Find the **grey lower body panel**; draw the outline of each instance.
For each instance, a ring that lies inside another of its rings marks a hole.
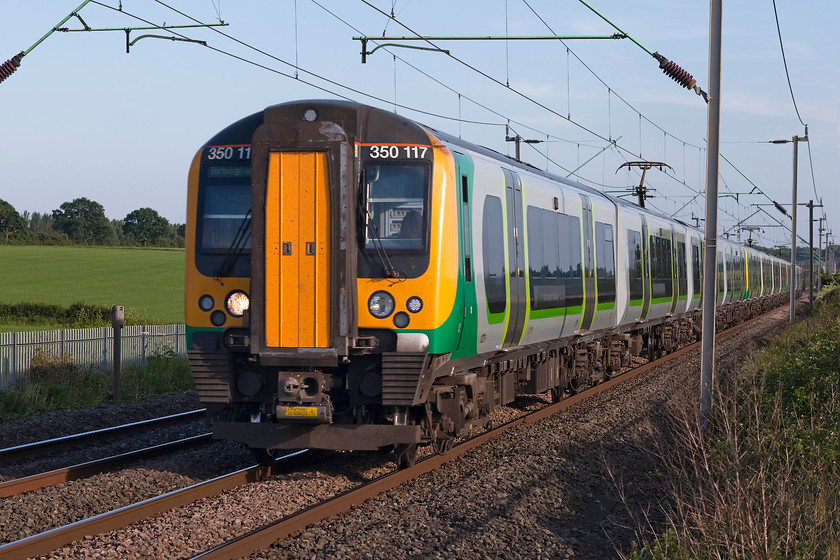
[[[238,441],[252,448],[260,448],[297,449],[301,448],[339,450],[376,450],[384,446],[400,443],[420,443],[421,427],[416,425],[378,425],[374,424],[356,425],[321,424],[315,425],[233,422],[213,422],[213,439]]]

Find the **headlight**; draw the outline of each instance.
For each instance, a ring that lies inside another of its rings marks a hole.
[[[417,313],[422,309],[423,305],[422,299],[416,296],[411,296],[407,301],[406,306],[408,310],[412,313]]]
[[[199,308],[203,311],[208,312],[213,308],[214,304],[214,300],[212,296],[208,294],[203,294],[199,299],[198,304]]]
[[[211,322],[214,326],[219,327],[223,325],[226,321],[225,313],[219,310],[216,310],[211,313],[210,318]]]
[[[228,294],[225,302],[226,308],[229,314],[235,317],[241,317],[249,308],[249,297],[245,292],[237,290]]]
[[[380,319],[388,317],[395,310],[395,300],[389,293],[382,291],[376,291],[369,297],[368,304],[369,312],[375,317]]]
[[[403,328],[407,327],[410,321],[410,316],[406,313],[401,311],[394,315],[393,322],[395,326],[399,328]]]

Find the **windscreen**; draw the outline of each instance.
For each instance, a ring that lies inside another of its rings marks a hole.
[[[246,219],[251,203],[250,167],[240,167],[206,166],[207,177],[200,190],[199,212],[198,251],[203,252],[225,252],[229,250],[241,228],[248,226]],[[250,248],[250,236],[247,236],[242,247],[247,252]]]
[[[379,243],[383,249],[389,252],[423,252],[426,247],[428,217],[427,213],[428,165],[422,162],[387,162],[367,165],[364,173],[366,194],[365,241],[364,247],[366,251],[376,251]]]

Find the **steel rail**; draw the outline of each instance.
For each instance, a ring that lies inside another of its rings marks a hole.
[[[54,451],[70,447],[82,442],[94,439],[152,427],[159,427],[181,423],[190,418],[204,415],[206,408],[151,419],[59,437],[6,448],[0,450],[0,462],[9,462],[18,458],[31,456],[49,450]]]
[[[70,481],[76,480],[98,474],[108,469],[129,463],[143,457],[161,455],[167,453],[200,445],[212,441],[212,432],[198,435],[148,447],[103,458],[12,480],[0,482],[0,498],[17,495]]]
[[[249,556],[260,550],[264,550],[273,544],[324,520],[346,512],[367,500],[439,468],[516,426],[537,422],[650,371],[701,347],[702,342],[698,341],[677,350],[663,357],[634,368],[579,393],[520,417],[458,444],[444,455],[435,455],[419,460],[415,466],[386,474],[363,485],[346,491],[318,504],[311,506],[291,515],[253,530],[194,556],[189,560],[222,560]],[[734,326],[720,334],[731,334],[764,316],[764,313]]]
[[[282,468],[290,469],[298,466],[309,459],[311,454],[307,449],[277,458],[273,466],[256,465],[199,483],[64,526],[56,528],[9,543],[0,545],[0,558],[7,560],[21,560],[45,555],[54,550],[90,535],[99,534],[123,528],[131,524],[224,492],[247,483],[263,480],[271,473]]]

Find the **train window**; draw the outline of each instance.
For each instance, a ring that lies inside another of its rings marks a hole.
[[[762,258],[761,261],[763,293],[769,293],[771,288],[772,276],[770,269],[770,262],[766,258]]]
[[[628,230],[628,263],[629,285],[629,293],[630,305],[640,305],[644,296],[643,289],[643,271],[642,248],[642,240],[640,231]]]
[[[559,215],[549,211],[541,210],[542,217],[541,232],[542,237],[543,251],[542,268],[543,278],[550,279],[554,279],[558,278],[560,265],[558,248],[559,244]]]
[[[527,238],[529,257],[529,276],[533,279],[543,277],[543,265],[544,257],[543,253],[544,245],[542,235],[542,214],[541,210],[530,205],[527,210],[528,230],[528,240]]]
[[[686,244],[681,241],[677,241],[678,284],[679,296],[682,297],[687,295],[687,281],[686,258]]]
[[[427,197],[429,178],[429,166],[424,162],[386,162],[366,165],[364,174],[366,201],[365,251],[374,251],[381,249],[396,252],[406,251],[413,252],[425,252],[428,226]]]
[[[565,307],[565,289],[559,280],[560,274],[560,222],[565,216],[546,210],[529,206],[527,215],[528,221],[528,239],[529,261],[530,295],[532,310],[551,309]]]
[[[197,237],[200,241],[198,251],[206,253],[227,252],[231,247],[240,229],[249,226],[247,218],[251,205],[251,189],[250,180],[243,184],[205,184],[201,192],[199,233]],[[243,247],[247,252],[250,248],[250,236],[246,236]]]
[[[733,255],[731,250],[726,250],[726,266],[728,277],[729,282],[727,286],[727,291],[730,295],[734,293],[736,287],[735,285],[737,281],[737,273],[734,269]]]
[[[733,251],[728,258],[728,262],[731,266],[733,271],[733,280],[732,287],[729,291],[738,295],[741,290],[742,262],[737,251]]]
[[[612,225],[600,222],[595,223],[596,250],[598,299],[598,303],[615,302],[615,265],[613,233]]]
[[[560,264],[559,273],[561,285],[563,286],[566,299],[565,305],[569,308],[574,308],[582,306],[583,300],[583,273],[580,219],[577,217],[557,214],[558,222],[559,239],[568,241],[559,244],[560,250]]]
[[[724,295],[724,288],[725,284],[723,256],[723,252],[718,250],[718,270],[717,274],[718,288],[718,295]]]
[[[484,280],[488,309],[489,313],[504,313],[507,303],[505,276],[505,262],[503,229],[501,225],[503,221],[502,205],[500,197],[488,196],[485,200],[483,215],[482,236],[484,267]]]
[[[758,261],[749,257],[741,257],[743,252],[740,249],[738,253],[740,260],[742,279],[742,288],[741,292],[745,295],[748,287],[751,286],[755,287],[755,286],[760,284],[760,267],[756,266]]]
[[[671,239],[650,235],[651,275],[651,290],[653,299],[671,298],[673,294],[673,287],[672,268],[673,264]]]
[[[469,199],[468,176],[463,174],[461,178],[462,186],[462,197],[461,210],[462,232],[464,259],[464,273],[466,282],[472,282],[471,255],[471,248],[470,235],[472,230],[470,220]]]
[[[692,251],[692,264],[693,286],[693,295],[700,295],[702,291],[701,273],[700,246],[696,243],[692,243],[691,247]]]

